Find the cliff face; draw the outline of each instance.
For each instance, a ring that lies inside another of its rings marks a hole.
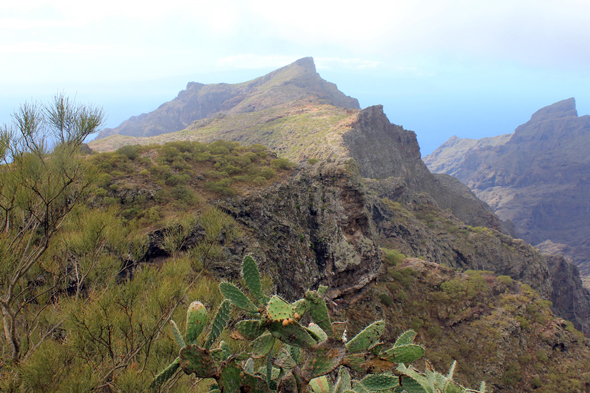
[[[590,116],[578,117],[575,107],[575,100],[571,98],[543,108],[535,113],[528,122],[518,127],[513,134],[475,142],[450,140],[425,159],[431,170],[453,175],[471,188],[477,196],[488,203],[500,218],[512,221],[516,227],[518,235],[532,244],[538,244],[547,240],[568,245],[572,250],[571,257],[584,276],[590,274],[590,249],[587,240],[590,234],[590,212],[588,208],[590,157],[587,153],[590,149]]]
[[[102,138],[112,135],[122,135],[138,137],[148,137],[183,130],[196,121],[214,116],[236,114],[260,111],[273,106],[304,100],[325,103],[338,107],[350,109],[359,109],[358,101],[341,93],[334,84],[323,80],[316,71],[313,58],[304,58],[255,80],[239,84],[205,84],[189,82],[186,89],[180,92],[174,100],[163,104],[153,112],[132,117],[113,129],[106,129],[97,138]]]
[[[390,123],[383,111],[382,106],[374,106],[362,110],[348,132],[341,135],[348,154],[358,162],[361,176],[373,179],[387,179],[379,186],[388,188],[390,193],[403,192],[405,201],[410,201],[425,193],[431,196],[438,206],[443,209],[450,209],[457,218],[470,225],[491,227],[510,235],[515,234],[511,223],[502,222],[492,211],[488,205],[477,198],[465,187],[445,177],[433,176],[420,158],[420,149],[414,132],[405,130],[401,127]]]
[[[324,162],[302,168],[290,181],[272,187],[254,195],[222,201],[218,206],[231,215],[243,226],[248,234],[231,260],[238,266],[244,254],[254,255],[267,273],[274,277],[279,277],[277,290],[289,299],[299,299],[308,288],[316,288],[321,284],[329,286],[328,298],[332,299],[359,292],[377,277],[381,264],[381,258],[364,188],[355,172],[355,164],[344,160],[333,162]]]
[[[555,307],[563,317],[571,321],[575,321],[580,330],[586,332],[590,331],[590,297],[590,291],[583,286],[579,273],[578,268],[573,264],[561,256],[545,255],[551,274],[553,291],[550,299]]]

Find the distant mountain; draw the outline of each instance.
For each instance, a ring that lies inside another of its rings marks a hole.
[[[516,129],[514,133],[480,140],[462,139],[454,136],[428,156],[424,157],[424,161],[433,172],[451,174],[469,186],[478,197],[488,203],[500,218],[514,222],[519,236],[532,244],[539,244],[549,240],[563,247],[543,247],[548,250],[567,249],[566,255],[572,258],[586,277],[590,273],[590,116],[578,116],[573,97],[541,109],[532,115],[530,120]]]
[[[316,71],[313,60],[309,56],[254,80],[238,84],[205,84],[189,82],[186,88],[173,100],[163,104],[153,112],[132,117],[113,129],[106,129],[99,135],[98,139],[113,135],[122,135],[138,137],[148,137],[183,130],[196,121],[216,116],[234,115],[258,111],[284,104],[304,101],[327,104],[346,109],[359,109],[358,101],[341,93],[335,84],[323,80]]]

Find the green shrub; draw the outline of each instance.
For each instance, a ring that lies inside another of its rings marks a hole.
[[[292,162],[285,158],[281,158],[279,159],[275,159],[271,161],[271,164],[273,168],[278,169],[289,170],[293,168],[296,164]]]
[[[194,158],[195,161],[200,162],[209,161],[213,159],[213,155],[209,152],[197,152],[199,153],[195,153]]]
[[[276,174],[276,170],[275,172],[272,168],[266,167],[267,168],[263,168],[260,172],[260,176],[261,176],[268,180],[269,179],[273,178]]]
[[[502,377],[502,382],[512,387],[516,385],[521,379],[521,369],[519,364],[514,362],[510,362],[508,366]]]
[[[233,196],[236,192],[231,187],[231,179],[225,179],[215,182],[212,181],[205,183],[205,189],[212,192],[219,194],[223,196]]]
[[[497,281],[506,286],[511,286],[513,283],[513,279],[509,276],[503,275],[497,277]]]
[[[525,366],[531,362],[532,357],[528,354],[523,354],[518,356],[518,361],[521,365]]]
[[[139,157],[140,153],[140,146],[138,145],[126,145],[116,150],[116,153],[122,155],[126,156],[129,160],[134,160]]]
[[[418,330],[424,326],[424,321],[421,319],[416,317],[414,318],[413,318],[410,325],[411,329],[416,330]]]
[[[171,191],[172,195],[176,200],[181,202],[187,205],[193,205],[197,203],[197,199],[195,194],[190,188],[183,184],[179,184],[174,186]]]
[[[544,363],[545,363],[550,360],[549,359],[545,351],[541,350],[539,350],[538,352],[537,350],[536,356],[538,360]]]
[[[381,248],[381,250],[383,253],[383,261],[387,264],[393,266],[395,266],[404,260],[406,257],[405,255],[401,253],[396,250],[391,249]]]
[[[391,297],[387,294],[380,294],[379,297],[381,303],[387,306],[391,306],[393,305],[393,301]]]
[[[109,187],[112,181],[112,177],[111,175],[107,173],[104,173],[99,175],[96,181],[96,186],[99,187],[104,188]]]
[[[178,175],[170,175],[166,180],[166,184],[170,185],[171,186],[184,185],[188,183],[191,179],[190,175],[186,174],[180,174]]]
[[[529,320],[524,317],[520,316],[516,316],[515,318],[520,324],[522,329],[527,331],[530,330],[530,324]]]
[[[441,288],[450,298],[455,299],[460,299],[465,295],[466,291],[466,286],[461,278],[456,278],[441,284]]]

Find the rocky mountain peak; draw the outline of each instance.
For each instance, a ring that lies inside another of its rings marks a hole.
[[[97,139],[104,138],[114,134],[138,137],[149,137],[184,130],[197,121],[217,116],[233,115],[260,111],[273,107],[301,102],[332,105],[336,107],[348,109],[361,109],[357,100],[342,93],[335,84],[325,81],[316,71],[313,58],[306,57],[261,77],[240,84],[206,84],[189,82],[186,89],[180,92],[176,98],[163,104],[152,112],[132,117],[113,129],[105,129]]]
[[[577,111],[574,97],[568,99],[557,102],[551,105],[545,107],[541,109],[534,113],[531,117],[531,121],[542,121],[550,119],[556,119],[568,117],[578,117]]]
[[[298,60],[286,67],[291,67],[295,66],[302,67],[305,71],[316,73],[316,69],[313,57],[306,57]]]

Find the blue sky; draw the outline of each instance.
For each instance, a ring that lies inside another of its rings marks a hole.
[[[297,2],[168,0],[139,2],[105,0],[99,3],[70,0],[21,0],[21,2],[0,2],[0,125],[10,121],[10,115],[24,100],[45,100],[61,90],[81,101],[103,106],[108,114],[108,126],[114,126],[131,116],[150,111],[174,97],[189,81],[234,83],[254,78],[305,56],[313,56],[319,73],[325,79],[335,83],[345,94],[358,98],[362,107],[382,103],[390,121],[416,131],[423,154],[428,154],[452,135],[475,138],[511,132],[540,107],[575,96],[579,115],[590,114],[590,25],[586,16],[590,14],[590,2],[583,0],[494,0],[339,1],[301,0]]]

